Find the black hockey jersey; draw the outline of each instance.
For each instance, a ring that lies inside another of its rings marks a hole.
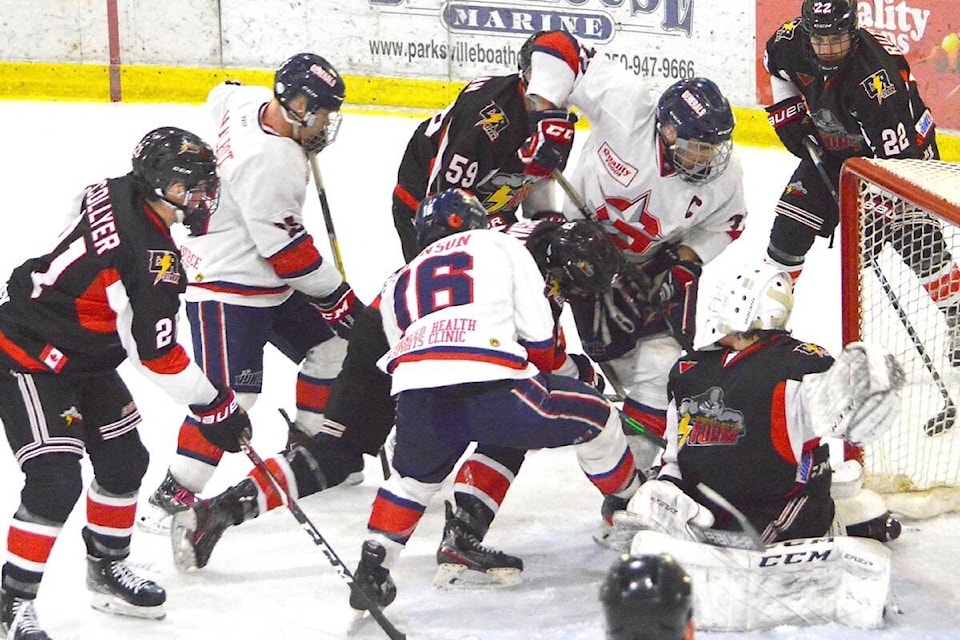
[[[177,316],[186,283],[182,276],[179,253],[166,223],[146,204],[144,189],[132,175],[105,180],[85,188],[78,214],[60,236],[56,248],[46,255],[28,260],[12,272],[0,310],[0,366],[23,372],[86,373],[114,370],[128,355],[123,343],[133,340],[141,362],[150,370],[162,374],[176,374],[192,363],[177,341]]]
[[[394,212],[395,224],[408,260],[418,252],[411,223],[419,202],[425,197],[458,186],[473,193],[488,212],[493,227],[507,226],[517,220],[516,213],[530,185],[536,178],[525,175],[524,166],[517,153],[530,134],[522,87],[519,75],[511,75],[480,77],[470,82],[447,108],[420,124],[408,144],[398,171],[398,182],[394,192]]]
[[[885,158],[938,158],[933,117],[923,102],[907,61],[894,42],[885,34],[866,29],[857,30],[858,43],[835,74],[825,76],[817,69],[801,17],[782,25],[766,44],[764,63],[769,74],[793,83],[803,96],[828,163],[837,171],[845,158],[859,156]]]
[[[802,516],[809,529],[791,529],[790,536],[823,535],[832,520],[833,508],[829,495],[830,477],[826,446],[806,430],[790,423],[793,408],[785,380],[800,381],[804,375],[827,370],[834,361],[821,347],[799,341],[784,333],[774,333],[741,352],[733,354],[728,350],[696,351],[679,359],[670,373],[668,393],[677,410],[677,443],[676,462],[681,473],[683,490],[716,512],[718,529],[727,526],[730,517],[699,493],[696,486],[702,482],[722,495],[745,514],[758,530],[764,531],[770,523],[784,519],[790,504],[796,509],[783,524],[796,525],[803,504],[818,505]]]

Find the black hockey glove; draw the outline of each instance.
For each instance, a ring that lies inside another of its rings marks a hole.
[[[220,389],[217,396],[211,403],[204,405],[190,405],[189,409],[200,421],[199,429],[204,438],[217,447],[229,452],[239,452],[241,448],[240,443],[242,437],[248,440],[252,437],[252,427],[248,415],[240,406],[232,389],[226,388]]]
[[[786,99],[766,108],[768,115],[768,120],[787,150],[800,159],[808,159],[808,155],[805,147],[805,140],[809,139],[819,147],[819,142],[816,136],[816,128],[807,111],[806,105],[802,97],[798,95]]]
[[[574,125],[578,119],[576,115],[562,109],[550,109],[528,114],[531,121],[531,132],[524,144],[518,151],[518,155],[526,166],[525,175],[539,177],[548,177],[556,170],[561,171],[565,168],[574,138]]]
[[[578,379],[590,385],[602,394],[604,392],[606,384],[604,377],[597,372],[589,358],[583,354],[568,354],[567,355],[576,366],[578,370]]]
[[[312,303],[326,323],[342,338],[349,339],[351,329],[357,316],[366,306],[359,300],[350,286],[347,282],[344,282],[328,296],[312,298]]]

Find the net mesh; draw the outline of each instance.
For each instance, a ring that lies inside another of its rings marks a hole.
[[[960,402],[960,342],[957,327],[960,322],[960,270],[956,264],[960,253],[960,165],[937,161],[859,159],[845,164],[841,200],[843,225],[855,224],[855,229],[844,229],[844,276],[848,284],[844,292],[844,322],[855,321],[857,336],[844,336],[884,345],[895,355],[907,374],[900,423],[864,451],[868,486],[884,493],[926,492],[924,499],[933,494],[942,495],[960,486],[960,427],[957,423],[956,403]],[[956,499],[946,496],[947,507],[937,507],[938,511],[958,508]],[[918,518],[934,513],[919,513]]]

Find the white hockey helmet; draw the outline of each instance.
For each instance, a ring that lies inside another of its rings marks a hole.
[[[717,283],[714,295],[708,303],[702,328],[697,333],[693,347],[698,350],[712,346],[725,336],[737,333],[758,330],[783,330],[790,317],[794,301],[791,281],[789,275],[769,264],[764,263],[756,266],[745,267],[721,276]]]

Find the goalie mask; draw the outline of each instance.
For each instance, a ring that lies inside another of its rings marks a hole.
[[[175,209],[178,221],[188,226],[193,233],[199,233],[219,204],[220,182],[216,172],[215,156],[211,146],[191,132],[175,127],[160,127],[147,133],[136,146],[131,159],[133,174],[146,184],[155,195]],[[177,185],[182,185],[182,191],[177,187],[177,194],[170,191]]]
[[[746,332],[768,330],[784,330],[792,311],[793,303],[792,283],[788,275],[771,265],[763,264],[757,267],[747,268],[722,277],[717,284],[713,298],[709,301],[702,329],[698,331],[693,345],[696,350],[710,347],[725,336]]]
[[[714,82],[705,78],[693,78],[678,81],[669,87],[659,98],[657,110],[657,128],[668,160],[681,179],[687,182],[700,185],[709,183],[721,175],[729,163],[732,151],[732,133],[734,126],[734,117],[729,103]]]
[[[335,140],[341,121],[340,109],[345,97],[345,83],[335,68],[322,57],[309,53],[302,53],[293,56],[282,63],[275,73],[274,84],[274,95],[283,108],[284,117],[294,126],[294,136],[308,154],[316,154]]]
[[[488,228],[487,212],[474,195],[462,189],[450,188],[436,195],[425,198],[419,205],[414,218],[414,225],[419,245],[421,249],[446,236],[469,230]]]
[[[624,554],[610,568],[600,588],[600,599],[603,605],[606,621],[606,640],[685,640],[693,637],[692,579],[673,557],[667,554],[632,556]]]

